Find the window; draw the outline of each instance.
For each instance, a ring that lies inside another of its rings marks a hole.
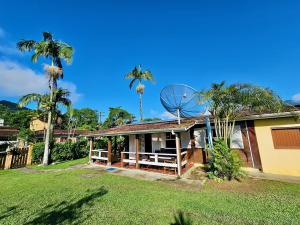
[[[166,134],[166,148],[176,148],[176,136],[174,135],[170,132],[169,132],[167,133]]]
[[[272,135],[274,147],[276,149],[300,149],[300,128],[298,127],[294,127],[296,128],[272,128],[271,133],[272,131]]]

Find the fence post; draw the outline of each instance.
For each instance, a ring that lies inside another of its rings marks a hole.
[[[10,148],[9,146],[6,151],[7,153],[5,161],[4,169],[10,169],[11,167],[13,156],[13,152]]]
[[[31,143],[28,147],[27,158],[26,165],[31,165],[32,163],[32,154],[33,146]]]

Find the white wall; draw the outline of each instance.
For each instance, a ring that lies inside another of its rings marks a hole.
[[[181,142],[181,147],[184,148],[191,148],[191,142],[190,135],[190,131],[186,131],[188,132],[180,132]]]

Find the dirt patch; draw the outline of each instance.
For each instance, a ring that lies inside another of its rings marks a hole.
[[[91,174],[81,174],[80,177],[87,178],[91,178],[98,177],[104,175],[101,173],[95,173]]]
[[[249,193],[265,191],[265,185],[266,181],[258,179],[248,178],[247,178],[240,181],[235,180],[229,181],[224,181],[220,183],[217,182],[213,180],[208,180],[205,185],[215,189],[230,192],[234,192]]]
[[[30,168],[25,167],[17,169],[19,171],[24,172],[22,173],[35,174],[39,174],[44,173],[44,171],[32,169]]]

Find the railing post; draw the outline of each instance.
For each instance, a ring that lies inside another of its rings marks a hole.
[[[32,163],[32,154],[33,146],[31,143],[28,147],[27,158],[26,165],[31,165]]]
[[[155,162],[158,163],[158,155],[159,154],[155,153]]]
[[[140,146],[140,139],[138,134],[136,134],[135,138],[136,156],[136,169],[139,169],[140,168],[139,161]]]
[[[90,151],[89,152],[89,161],[91,164],[92,160],[92,156],[93,144],[93,137],[90,137],[89,142]]]
[[[7,153],[5,161],[4,169],[10,169],[12,165],[13,153],[13,152],[10,148],[9,146],[6,151],[6,155]]]
[[[107,166],[111,166],[112,162],[112,142],[111,137],[108,137],[108,142],[107,151],[108,149],[107,156],[108,160],[107,162]]]
[[[178,176],[181,176],[182,174],[181,158],[181,151],[180,140],[179,133],[176,133],[176,148],[177,160]]]

